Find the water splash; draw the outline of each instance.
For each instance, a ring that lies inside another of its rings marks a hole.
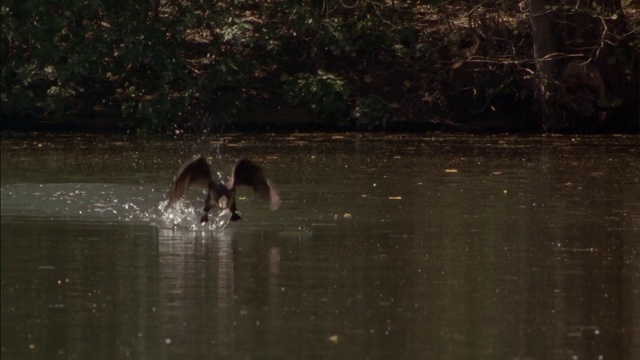
[[[201,223],[200,220],[202,214],[199,208],[193,206],[187,201],[180,201],[176,203],[170,208],[165,210],[167,201],[166,200],[159,203],[156,209],[157,211],[149,216],[149,220],[153,221],[157,217],[160,226],[168,226],[176,228],[186,228],[194,231],[205,230],[220,230],[225,228],[229,222],[231,217],[231,212],[228,210],[224,210],[217,215],[210,214],[210,221],[207,223]]]
[[[200,205],[193,204],[187,199],[176,203],[170,208],[165,210],[167,202],[164,198],[164,191],[156,191],[153,187],[112,184],[67,183],[63,184],[24,184],[10,185],[0,188],[0,211],[3,216],[24,216],[54,220],[118,222],[147,223],[162,228],[178,228],[196,231],[225,229],[232,215],[227,211],[210,215],[210,222],[203,224],[199,221],[201,217]]]

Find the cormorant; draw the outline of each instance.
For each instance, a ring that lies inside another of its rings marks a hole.
[[[252,187],[257,194],[270,202],[271,210],[275,211],[280,207],[281,201],[276,189],[265,176],[262,167],[251,160],[245,159],[241,160],[234,166],[230,180],[227,184],[217,183],[213,180],[209,165],[203,156],[197,156],[189,162],[185,163],[176,176],[174,180],[168,195],[168,202],[165,209],[169,208],[185,194],[190,186],[198,186],[204,188],[206,192],[206,197],[203,209],[205,213],[201,218],[201,222],[209,222],[208,213],[214,207],[228,208],[232,214],[231,221],[236,221],[242,218],[237,214],[236,195],[236,186],[244,185]]]

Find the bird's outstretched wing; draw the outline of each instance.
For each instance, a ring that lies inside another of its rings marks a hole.
[[[252,187],[254,191],[264,199],[270,202],[271,210],[276,210],[280,207],[281,201],[278,192],[275,187],[265,176],[262,167],[251,160],[243,159],[238,162],[234,167],[231,180],[230,181],[231,187],[243,185]]]
[[[186,193],[190,186],[197,186],[208,189],[212,181],[210,168],[206,160],[203,156],[198,156],[183,165],[177,174],[175,178],[168,194],[168,201],[166,208],[170,207],[174,203],[180,199]]]

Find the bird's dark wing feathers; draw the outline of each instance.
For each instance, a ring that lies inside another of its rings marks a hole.
[[[167,207],[170,206],[182,197],[186,193],[190,186],[198,186],[207,189],[211,186],[212,180],[210,168],[205,158],[201,156],[199,156],[184,164],[176,176],[174,180],[168,195],[168,200]]]
[[[279,207],[281,202],[277,191],[273,185],[267,180],[261,167],[254,162],[246,159],[242,159],[234,167],[230,183],[231,187],[240,186],[242,185],[252,187],[254,191],[264,199],[270,202],[271,209],[276,211]]]

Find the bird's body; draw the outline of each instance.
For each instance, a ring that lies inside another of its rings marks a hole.
[[[200,222],[208,222],[208,213],[214,207],[228,208],[232,214],[231,221],[236,221],[241,219],[237,212],[236,197],[236,187],[244,185],[252,187],[256,193],[269,202],[272,210],[277,210],[281,203],[278,193],[274,186],[267,180],[261,167],[253,161],[245,159],[238,162],[233,169],[230,181],[226,184],[217,183],[213,180],[209,165],[203,156],[197,156],[182,167],[176,176],[169,192],[166,208],[170,207],[186,193],[190,186],[198,186],[204,188],[206,192],[206,196],[203,209],[204,213]]]

